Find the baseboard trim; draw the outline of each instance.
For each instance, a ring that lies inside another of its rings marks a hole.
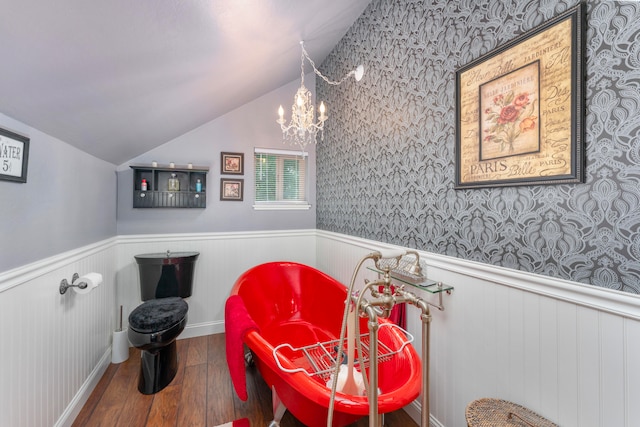
[[[207,322],[196,324],[186,326],[184,331],[180,335],[178,339],[183,339],[192,338],[209,335],[224,333],[225,329],[224,325],[224,321],[214,321],[210,322]]]
[[[71,427],[73,423],[107,369],[111,361],[111,347],[109,347],[76,394],[53,427]]]
[[[421,425],[421,405],[417,399],[410,404],[404,407],[403,409],[412,419],[416,424]],[[429,420],[429,427],[446,427],[441,423],[430,413]]]
[[[413,420],[416,424],[420,425],[421,419],[421,406],[417,400],[411,403],[403,408],[403,409]]]
[[[430,415],[429,421],[430,425],[430,427],[445,427],[444,424],[440,423],[433,415]]]
[[[73,423],[85,404],[98,383],[106,371],[111,362],[111,348],[110,346],[101,358],[96,366],[76,394],[56,423],[53,427],[70,427]],[[210,322],[187,326],[178,339],[184,339],[221,333],[225,330],[223,321]]]

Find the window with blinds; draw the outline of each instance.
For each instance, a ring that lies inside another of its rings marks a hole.
[[[282,150],[260,149],[256,148],[254,153],[255,181],[255,203],[259,205],[307,204],[306,197],[306,172],[307,156],[302,156],[300,152]]]

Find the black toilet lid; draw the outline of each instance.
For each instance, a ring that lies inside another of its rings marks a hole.
[[[186,316],[188,309],[188,305],[182,298],[176,297],[167,297],[146,301],[131,312],[129,316],[129,324],[131,328],[140,333],[155,333],[169,328],[177,324]]]

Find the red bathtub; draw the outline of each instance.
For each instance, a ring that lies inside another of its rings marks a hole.
[[[301,358],[299,352],[284,350],[278,353],[280,368],[274,357],[274,348],[285,343],[297,348],[339,339],[347,288],[335,279],[309,266],[290,262],[273,262],[256,266],[239,276],[230,294],[242,297],[248,313],[256,323],[260,332],[253,330],[245,335],[245,344],[252,350],[255,363],[266,383],[274,389],[284,405],[299,420],[309,427],[326,427],[331,390],[325,384],[326,379],[319,375],[309,375],[303,372],[289,373],[281,369],[307,368],[309,364]],[[397,329],[389,327],[381,327],[378,334],[380,344],[396,352],[388,360],[379,362],[379,389],[378,410],[381,414],[395,411],[410,403],[419,396],[421,384],[421,362],[412,345],[401,346],[407,341],[405,335]],[[354,396],[337,393],[334,406],[333,426],[346,426],[369,414],[369,405],[366,396]],[[363,334],[368,332],[367,319],[360,318],[360,329]],[[380,324],[389,323],[384,319],[379,319]]]

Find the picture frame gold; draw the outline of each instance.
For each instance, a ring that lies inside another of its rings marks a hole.
[[[233,179],[221,178],[220,193],[220,201],[243,201],[243,193],[244,179]]]
[[[575,7],[466,65],[456,71],[456,189],[542,184],[579,183],[584,181],[584,50],[586,7],[581,3]]]
[[[221,174],[244,175],[244,153],[221,152]]]

